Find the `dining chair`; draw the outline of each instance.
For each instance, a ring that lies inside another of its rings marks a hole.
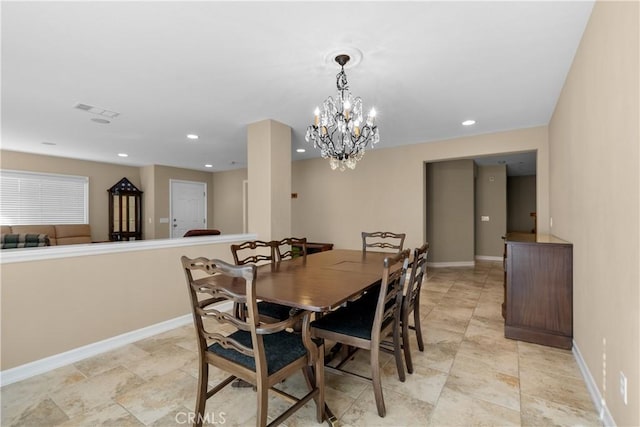
[[[278,241],[265,241],[255,240],[253,241],[247,241],[237,245],[231,245],[231,251],[236,265],[240,265],[257,264],[266,262],[270,263],[273,268],[276,262]],[[276,322],[284,320],[288,318],[293,314],[294,310],[290,307],[272,302],[260,301],[258,304],[258,310],[263,320]],[[243,315],[244,307],[236,305],[233,310],[239,318]]]
[[[248,241],[238,244],[231,245],[231,250],[234,260],[235,265],[258,264],[267,261],[271,263],[275,262],[275,245],[273,241],[265,242],[267,241],[254,240],[252,241]],[[240,255],[244,256],[242,259]]]
[[[199,373],[196,406],[196,426],[202,425],[207,400],[237,378],[241,379],[253,385],[257,392],[257,409],[256,426],[267,426],[268,404],[268,391],[272,391],[295,404],[274,419],[269,425],[278,425],[313,398],[317,406],[317,419],[320,424],[324,418],[324,366],[323,362],[324,344],[307,339],[306,347],[301,335],[286,331],[307,313],[301,312],[296,316],[277,323],[263,323],[259,318],[256,297],[256,265],[235,266],[216,259],[198,258],[193,259],[183,256],[181,259],[186,278],[197,336],[199,356]],[[284,379],[294,374],[298,370],[302,371],[310,391],[299,399],[274,387]],[[231,374],[209,390],[209,364]],[[247,306],[246,318],[241,319],[226,311],[230,302]],[[225,336],[211,326],[220,324],[232,327],[236,330]],[[238,286],[243,287],[244,295],[238,292]],[[314,366],[314,374],[310,373],[310,366]]]
[[[402,346],[404,353],[408,373],[413,373],[413,368],[410,350],[409,337],[409,329],[415,330],[419,351],[424,352],[424,346],[420,321],[420,295],[423,280],[426,274],[426,261],[429,249],[429,243],[426,243],[419,248],[414,249],[413,259],[410,266],[411,270],[406,288],[403,297],[401,312]],[[409,316],[413,312],[413,318],[414,326],[409,325]]]
[[[379,416],[384,417],[386,413],[381,382],[379,358],[381,340],[391,333],[395,344],[394,353],[398,373],[404,378],[404,371],[402,359],[400,322],[400,318],[403,290],[409,259],[410,251],[406,250],[383,259],[382,279],[375,309],[372,311],[370,304],[356,301],[329,313],[311,323],[311,336],[340,344],[356,349],[351,351],[334,367],[326,366],[327,371],[352,376],[370,381],[373,386],[377,409]],[[343,365],[351,359],[353,355],[359,349],[370,350],[371,378],[367,378],[342,369]]]
[[[297,257],[303,257],[306,261],[307,251],[307,238],[301,238],[289,237],[281,240],[277,242],[276,246],[276,258],[278,262],[283,260],[290,259]]]
[[[404,233],[382,232],[362,232],[362,249],[365,254],[368,248],[389,249],[394,249],[400,252],[403,250],[404,241],[406,236]]]
[[[404,241],[406,236],[404,233],[380,232],[362,232],[362,248],[363,254],[366,254],[367,248],[388,249],[394,249],[400,252],[403,250]],[[373,287],[363,295],[368,298],[372,297],[374,303],[379,290],[378,287]],[[358,298],[362,298],[361,294]]]

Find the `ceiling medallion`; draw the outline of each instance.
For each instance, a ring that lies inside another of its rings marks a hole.
[[[335,78],[338,92],[335,100],[330,96],[324,101],[321,108],[317,107],[314,112],[314,123],[308,127],[305,138],[307,142],[313,142],[314,147],[320,150],[322,157],[329,160],[330,167],[334,170],[338,168],[343,172],[346,168],[355,169],[357,162],[363,158],[367,144],[375,145],[379,140],[378,128],[375,123],[375,108],[371,109],[365,120],[362,113],[362,101],[360,97],[353,97],[349,91],[346,74],[344,70],[345,65],[350,59],[349,55],[342,54],[335,56],[335,61],[342,68]]]

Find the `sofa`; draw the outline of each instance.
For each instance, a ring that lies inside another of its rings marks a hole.
[[[11,226],[1,225],[1,234],[5,235],[12,234],[24,234],[47,235],[51,246],[77,244],[92,243],[90,224],[63,224],[59,225],[15,225]]]

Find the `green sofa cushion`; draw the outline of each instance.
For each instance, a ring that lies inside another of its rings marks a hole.
[[[29,247],[39,247],[50,246],[49,236],[45,234],[2,234],[0,239],[2,247],[2,249],[22,248]]]

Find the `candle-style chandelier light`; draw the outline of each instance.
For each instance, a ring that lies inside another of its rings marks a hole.
[[[341,69],[337,76],[337,85],[338,93],[335,100],[330,96],[324,101],[321,108],[316,107],[314,123],[308,127],[305,138],[307,142],[313,141],[314,147],[320,149],[322,157],[329,160],[330,165],[333,170],[339,168],[342,172],[346,168],[355,169],[357,162],[361,160],[369,143],[375,145],[379,140],[378,128],[375,123],[376,109],[372,108],[364,120],[362,112],[362,101],[360,97],[353,97],[349,91],[344,65],[351,59],[348,55],[342,54],[335,57],[335,61],[340,65]]]

